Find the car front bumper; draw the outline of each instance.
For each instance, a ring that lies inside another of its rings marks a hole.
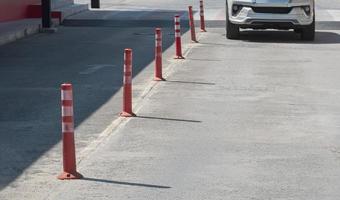
[[[240,25],[241,28],[294,28],[294,27],[310,25],[314,20],[314,13],[313,4],[311,7],[311,11],[308,16],[301,6],[297,6],[293,7],[289,13],[280,14],[276,13],[264,13],[254,12],[253,6],[244,5],[240,11],[236,15],[228,17],[231,23]]]

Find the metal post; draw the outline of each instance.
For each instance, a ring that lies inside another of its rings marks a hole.
[[[45,28],[51,28],[51,0],[41,0],[42,14],[42,27]]]
[[[91,0],[91,8],[100,8],[100,0]]]

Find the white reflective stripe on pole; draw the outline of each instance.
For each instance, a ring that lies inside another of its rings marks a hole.
[[[62,127],[62,132],[65,133],[71,133],[72,132],[73,134],[74,130],[74,126],[73,123],[71,123],[63,122]]]
[[[62,106],[62,114],[63,118],[65,116],[69,117],[67,116],[73,116],[73,107],[71,106]]]
[[[72,91],[68,90],[62,90],[61,97],[62,100],[72,100],[73,96],[72,98]]]

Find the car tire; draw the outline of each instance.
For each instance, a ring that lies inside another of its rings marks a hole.
[[[312,24],[309,25],[304,27],[301,32],[301,39],[305,41],[313,41],[315,38],[315,18],[312,23]]]
[[[229,39],[239,39],[240,37],[240,33],[239,26],[230,22],[229,18],[229,14],[228,5],[226,5],[226,37]]]

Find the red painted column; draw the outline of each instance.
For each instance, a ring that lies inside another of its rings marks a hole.
[[[39,5],[41,4],[41,0],[0,0],[0,22],[15,20],[19,20],[28,17],[28,6],[31,5],[36,4],[34,5]]]

